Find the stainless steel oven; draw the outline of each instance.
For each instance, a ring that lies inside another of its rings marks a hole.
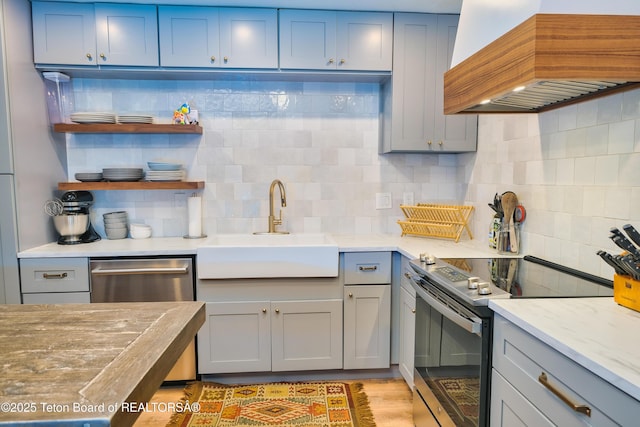
[[[527,256],[523,259],[514,258],[437,260],[432,264],[418,260],[410,262],[415,273],[411,277],[416,293],[414,376],[414,423],[417,427],[432,426],[489,426],[490,391],[493,313],[488,307],[488,301],[495,298],[612,296],[612,282],[536,258]]]

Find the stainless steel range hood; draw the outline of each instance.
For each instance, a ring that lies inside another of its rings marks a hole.
[[[446,72],[444,78],[444,114],[469,113],[530,113],[544,111],[617,91],[640,87],[640,16],[620,15],[536,14]]]

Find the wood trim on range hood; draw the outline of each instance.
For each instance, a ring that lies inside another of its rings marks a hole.
[[[535,113],[563,106],[620,90],[626,90],[640,86],[640,16],[619,15],[536,14],[448,71],[444,75],[444,114],[469,113]],[[518,92],[513,92],[517,87],[524,88]],[[490,103],[482,104],[490,98]]]

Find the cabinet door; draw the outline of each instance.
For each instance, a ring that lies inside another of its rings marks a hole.
[[[220,61],[219,54],[219,13],[218,8],[212,7],[164,6],[158,6],[158,13],[160,48],[160,65],[171,67],[216,67]]]
[[[278,38],[277,9],[229,8],[220,8],[220,53],[222,57],[221,67],[232,68],[278,68]]]
[[[491,426],[500,427],[539,427],[548,426],[550,427],[555,425],[530,402],[523,396],[507,381],[494,369],[492,371],[491,395],[490,414]]]
[[[342,300],[306,300],[304,301],[273,301],[271,305],[272,343],[272,371],[281,371],[335,369],[342,369]]]
[[[391,285],[354,285],[344,287],[344,369],[363,369],[388,368],[390,359],[390,319]]]
[[[429,148],[436,151],[452,152],[475,151],[477,143],[477,115],[460,114],[456,115],[444,115],[444,74],[450,67],[457,30],[458,20],[458,15],[438,15],[438,39],[437,43],[438,49],[436,59],[436,78],[434,96],[435,107],[434,132],[434,143]]]
[[[393,14],[389,13],[367,12],[338,12],[337,17],[337,59],[337,70],[346,70],[390,71],[392,67],[393,31]]]
[[[443,76],[449,65],[457,28],[457,15],[398,13],[394,15],[394,40],[393,75],[390,83],[383,87],[383,98],[385,113],[383,117],[382,152],[414,152],[437,153],[475,151],[477,134],[477,115],[443,116]]]
[[[387,151],[423,151],[427,149],[427,141],[433,138],[435,108],[434,97],[434,86],[436,71],[436,63],[435,56],[437,49],[437,15],[427,14],[412,14],[396,13],[394,20],[394,50],[392,86],[391,115],[391,146]]]
[[[157,13],[155,5],[130,5],[97,3],[95,6],[98,65],[159,66]]]
[[[412,294],[403,287],[400,287],[400,309],[399,342],[399,371],[409,386],[413,388],[414,359],[415,343],[415,305],[416,303],[415,292]]]
[[[336,12],[330,11],[286,10],[279,11],[279,26],[280,30],[279,41],[280,68],[297,69],[336,69]]]
[[[48,2],[32,2],[32,26],[35,63],[81,65],[97,66],[96,55],[96,28],[93,4],[64,3]]]
[[[205,323],[198,333],[198,372],[202,374],[219,373],[271,371],[270,323],[269,302],[222,302],[220,303],[207,303]]]

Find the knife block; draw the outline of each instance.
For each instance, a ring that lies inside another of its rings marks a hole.
[[[640,311],[640,281],[634,280],[630,276],[614,274],[614,301],[618,304],[636,311]]]

